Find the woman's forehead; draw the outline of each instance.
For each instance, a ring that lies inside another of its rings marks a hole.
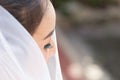
[[[37,34],[38,32],[41,37],[42,38],[43,38],[47,35],[52,31],[55,29],[56,17],[55,11],[51,2],[49,1],[48,5],[45,12],[43,16],[40,24],[37,30],[36,29]]]

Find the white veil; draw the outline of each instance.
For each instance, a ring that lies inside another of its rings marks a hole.
[[[50,59],[48,64],[46,63],[42,53],[38,46],[34,40],[31,36],[17,20],[6,10],[1,6],[0,7],[0,80],[62,80],[61,72],[60,67],[58,55],[58,53],[57,53]],[[53,39],[54,37],[55,41],[56,43],[56,38],[54,34]]]

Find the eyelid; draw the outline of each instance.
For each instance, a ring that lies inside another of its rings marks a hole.
[[[54,45],[54,40],[52,39],[53,33],[51,37],[49,40],[45,46],[44,44],[44,48],[52,48]]]
[[[53,29],[44,39],[44,40],[53,35],[54,31]]]

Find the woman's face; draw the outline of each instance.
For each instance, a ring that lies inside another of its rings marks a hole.
[[[46,60],[47,62],[49,58],[54,55],[55,51],[55,47],[54,42],[52,38],[53,33],[55,28],[56,17],[55,12],[53,6],[49,0],[47,8],[45,12],[41,22],[38,28],[33,35],[33,37],[37,43],[44,54],[44,56]]]

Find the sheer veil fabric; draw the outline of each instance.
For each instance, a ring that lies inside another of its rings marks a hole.
[[[1,6],[0,7],[0,80],[62,80],[61,72],[58,55],[57,51],[56,54],[50,59],[48,63],[47,64],[42,53],[38,46],[32,37],[16,19],[5,9]],[[56,42],[55,31],[53,37],[55,41],[56,44]],[[57,45],[56,46],[57,48]]]

